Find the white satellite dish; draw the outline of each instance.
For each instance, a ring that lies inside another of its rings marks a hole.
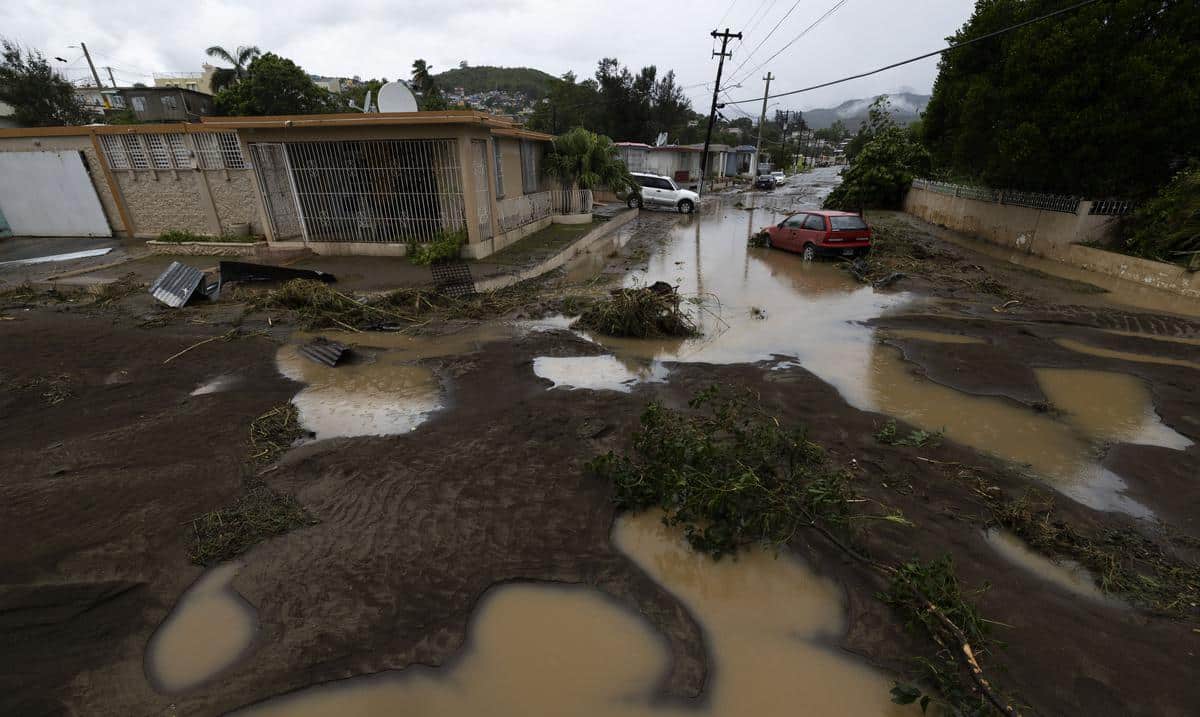
[[[388,82],[379,89],[376,102],[379,112],[418,112],[418,105],[415,96],[406,84],[402,81]]]

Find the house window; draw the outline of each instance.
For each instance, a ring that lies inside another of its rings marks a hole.
[[[501,144],[499,139],[493,137],[493,148],[495,171],[494,170],[496,187],[495,188],[497,198],[504,198],[504,188]]]
[[[168,134],[164,135],[172,157],[175,168],[192,168],[191,153],[186,144],[183,135],[179,134]]]
[[[149,159],[139,136],[135,135],[125,135],[122,138],[125,151],[129,159],[130,167],[134,169],[150,169],[150,164]]]
[[[200,166],[204,169],[245,169],[249,166],[245,160],[240,143],[235,132],[206,132],[192,135],[196,145]]]
[[[122,137],[113,135],[100,135],[100,141],[103,152],[109,163],[109,166],[114,169],[130,169],[131,167],[128,156],[124,148]]]
[[[132,104],[135,112],[145,113],[146,107],[145,97],[136,96],[131,98]]]
[[[168,112],[174,112],[178,110],[177,97],[170,95],[159,97],[164,110]]]
[[[149,134],[144,136],[149,152],[149,156],[153,169],[173,169],[172,157],[163,134]]]
[[[522,182],[523,192],[527,194],[539,191],[539,183],[540,163],[536,145],[528,140],[521,140]]]

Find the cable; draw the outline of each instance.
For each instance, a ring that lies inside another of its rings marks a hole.
[[[731,77],[736,76],[739,71],[773,34],[798,6],[801,0],[797,0],[783,16],[779,19],[771,30],[751,51],[734,70],[730,73]]]
[[[737,4],[738,0],[732,0],[732,1],[721,18],[716,25],[719,26],[722,24],[729,15],[735,5]]]
[[[844,5],[849,0],[838,0],[833,6],[779,50],[747,72],[741,79],[743,80],[748,77],[754,75],[760,69],[806,35]]]
[[[891,69],[944,53],[990,38],[1096,3],[1101,0],[1085,0],[1057,11],[1015,24],[972,39],[912,58],[898,62],[873,70],[843,78],[799,89],[767,96],[767,100],[801,93],[830,86],[873,75]],[[726,104],[740,104],[761,101],[765,98],[759,97],[730,102]]]

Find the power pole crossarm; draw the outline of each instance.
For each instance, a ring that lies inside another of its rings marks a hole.
[[[720,53],[712,53],[720,57],[716,78],[703,152],[701,157],[700,168],[699,193],[703,194],[704,185],[707,169],[709,151],[717,107],[724,60],[732,54],[726,51],[729,40],[743,38],[741,33],[730,33],[728,27],[722,32],[714,30],[709,34],[714,38],[721,38],[722,43]]]

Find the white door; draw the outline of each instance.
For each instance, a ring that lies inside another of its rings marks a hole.
[[[42,152],[0,152],[0,209],[15,236],[113,236],[81,153],[77,151],[46,151]]]

